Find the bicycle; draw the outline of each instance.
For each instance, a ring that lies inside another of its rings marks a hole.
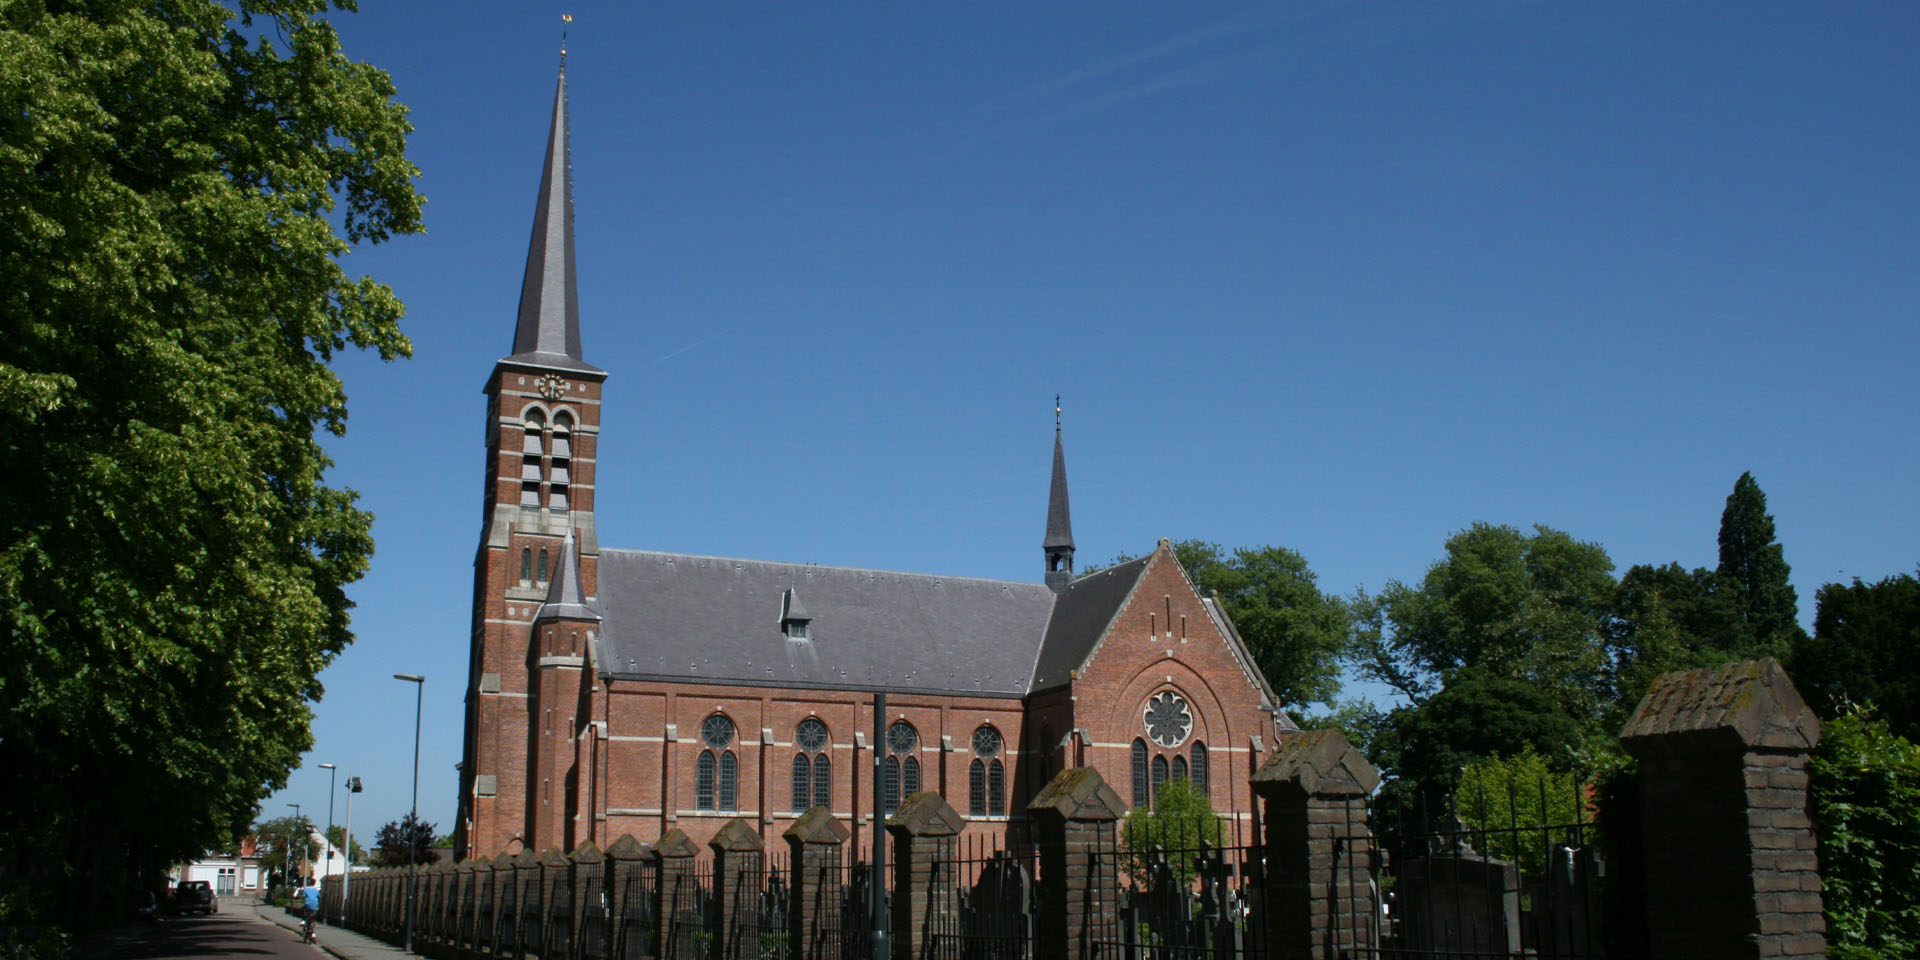
[[[306,911],[303,917],[301,927],[301,937],[303,943],[311,944],[314,940],[315,919],[311,911]]]

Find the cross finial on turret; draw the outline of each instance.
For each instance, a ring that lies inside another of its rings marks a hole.
[[[571,14],[563,13],[561,18],[563,24],[560,51],[560,61],[561,69],[564,70],[567,53],[567,25],[571,24],[572,18]]]

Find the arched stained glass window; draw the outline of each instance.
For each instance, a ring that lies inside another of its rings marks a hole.
[[[1175,755],[1171,762],[1171,779],[1184,781],[1188,779],[1188,764],[1185,757]]]
[[[1148,809],[1150,798],[1148,774],[1148,749],[1143,739],[1135,738],[1132,747],[1132,806],[1137,809]]]
[[[921,791],[920,763],[917,758],[909,756],[904,760],[902,772],[903,789],[902,798],[909,797]]]
[[[799,748],[810,753],[818,752],[824,748],[828,739],[828,732],[823,722],[813,716],[800,721],[796,729],[795,743]]]
[[[969,765],[969,814],[978,817],[987,815],[987,792],[985,763],[976,757]]]
[[[801,753],[794,756],[791,781],[792,795],[792,812],[796,814],[804,814],[810,805],[812,780],[811,759],[807,754]]]
[[[532,553],[530,548],[523,548],[521,560],[520,575],[519,579],[523,582],[530,582],[532,579]]]
[[[1165,755],[1155,755],[1151,760],[1152,774],[1152,792],[1155,797],[1159,796],[1160,790],[1169,777],[1169,764]]]
[[[719,761],[718,792],[718,807],[720,811],[731,812],[737,810],[737,760],[733,752],[728,751],[721,754]]]
[[[1206,746],[1203,742],[1197,741],[1192,744],[1191,779],[1194,786],[1201,795],[1209,794],[1208,769],[1208,755]]]
[[[882,769],[883,783],[884,815],[890,816],[898,810],[900,799],[900,788],[901,772],[899,758],[890,756],[885,759]]]
[[[549,580],[549,555],[547,549],[544,548],[539,551],[538,558],[538,582],[546,582]]]
[[[716,759],[712,750],[703,750],[697,758],[696,795],[696,809],[704,811],[716,810]]]
[[[831,761],[827,754],[823,753],[816,756],[813,767],[813,805],[831,807]]]
[[[1006,814],[1005,797],[1005,779],[1003,763],[998,758],[988,761],[988,813],[993,816],[1002,816]]]

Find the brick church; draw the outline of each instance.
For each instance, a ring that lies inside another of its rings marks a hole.
[[[1294,729],[1221,606],[1198,593],[1164,540],[1146,556],[1077,579],[1058,411],[1038,583],[606,548],[595,535],[596,461],[606,372],[586,362],[578,319],[565,70],[557,87],[511,355],[498,361],[487,384],[485,523],[477,555],[456,848],[464,857],[609,843],[625,833],[648,842],[677,827],[703,845],[728,819],[745,818],[771,843],[806,809],[824,805],[850,829],[871,822],[878,778],[883,814],[917,791],[936,790],[969,821],[968,832],[1018,839],[1027,801],[1061,769],[1091,764],[1134,806],[1148,805],[1160,783],[1182,778],[1205,790],[1240,843],[1251,838],[1253,807],[1247,779],[1277,739]],[[886,695],[883,723],[875,724],[876,693]]]

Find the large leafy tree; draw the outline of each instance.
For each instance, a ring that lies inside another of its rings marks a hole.
[[[1759,654],[1782,656],[1802,632],[1798,622],[1797,596],[1789,581],[1790,568],[1784,559],[1783,546],[1776,540],[1774,518],[1767,511],[1766,496],[1750,473],[1743,472],[1726,501],[1718,537],[1719,553],[1718,573],[1732,582],[1739,595],[1741,613]]]
[[[322,694],[315,676],[350,640],[346,585],[363,574],[371,552],[370,517],[322,477],[328,462],[315,431],[343,432],[346,395],[328,362],[349,345],[392,358],[409,352],[392,291],[341,267],[350,245],[419,231],[421,203],[403,144],[410,127],[387,74],[343,55],[324,0],[0,0],[0,461],[0,703],[0,821],[0,895],[8,912],[84,927],[138,877],[244,833],[261,795],[280,786],[310,740],[308,704]]]
[[[1663,566],[1635,565],[1620,580],[1608,629],[1608,641],[1613,650],[1613,679],[1617,721],[1623,719],[1659,675],[1670,671],[1710,666],[1760,656],[1744,614],[1742,589],[1730,578],[1704,567],[1688,571],[1675,562]]]
[[[1356,619],[1355,665],[1363,675],[1388,685],[1419,706],[1462,676],[1527,683],[1552,692],[1573,717],[1594,716],[1605,694],[1607,661],[1602,632],[1615,588],[1611,561],[1602,547],[1541,525],[1528,534],[1513,527],[1477,523],[1447,540],[1445,558],[1433,564],[1417,587],[1390,580],[1377,596],[1358,595],[1352,603]]]
[[[313,824],[304,817],[287,816],[262,821],[251,828],[257,841],[261,866],[271,875],[273,884],[282,885],[291,884],[303,870],[318,872],[311,867],[321,852],[321,846],[312,839]]]
[[[377,833],[374,860],[377,865],[396,866],[433,862],[435,856],[432,851],[436,843],[435,824],[418,821],[411,812],[404,817],[382,826]]]
[[[1920,742],[1920,578],[1902,574],[1869,585],[1856,578],[1851,584],[1827,584],[1818,591],[1814,637],[1801,639],[1793,647],[1788,663],[1795,682],[1818,712],[1829,718],[1837,716],[1847,703],[1875,705],[1880,719],[1897,735]]]

